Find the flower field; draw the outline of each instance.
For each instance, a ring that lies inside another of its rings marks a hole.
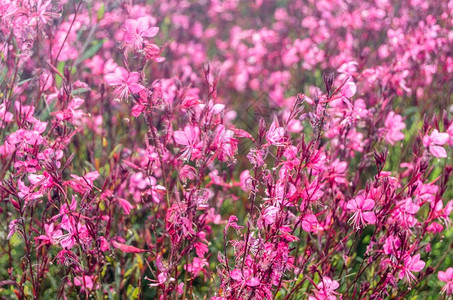
[[[403,0],[149,0],[0,0],[0,299],[206,299],[217,300],[262,299],[307,299],[312,300],[357,299],[448,299],[453,296],[453,66],[453,1]]]

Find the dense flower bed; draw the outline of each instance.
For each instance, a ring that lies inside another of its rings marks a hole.
[[[453,233],[450,214],[453,210],[452,158],[453,130],[453,1],[413,0],[302,0],[276,1],[266,0],[144,1],[22,0],[0,0],[0,215],[0,295],[6,299],[254,299],[434,299],[453,295]]]

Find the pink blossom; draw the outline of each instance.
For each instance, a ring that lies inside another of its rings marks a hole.
[[[213,146],[215,146],[219,152],[218,159],[222,161],[232,160],[237,151],[238,144],[238,140],[234,138],[234,132],[230,130],[226,129],[224,125],[220,125],[216,128],[215,133],[216,135],[213,142]]]
[[[134,207],[125,199],[121,198],[117,198],[117,200],[119,203],[121,207],[126,215],[129,215],[131,210]]]
[[[384,253],[388,255],[392,254],[396,256],[397,252],[396,250],[401,246],[401,242],[399,238],[392,235],[390,235],[385,241],[383,248],[384,249]]]
[[[351,82],[348,82],[342,87],[341,92],[344,97],[349,98],[353,97],[355,94],[357,90],[357,87],[355,83],[350,81]]]
[[[324,276],[321,282],[317,285],[317,289],[315,292],[315,297],[311,296],[309,296],[309,300],[333,300],[337,299],[336,295],[339,294],[334,291],[339,288],[339,284],[336,280],[332,280],[330,277]]]
[[[188,160],[192,158],[198,158],[200,154],[200,151],[202,144],[199,140],[200,136],[200,130],[197,126],[191,125],[186,125],[183,131],[175,131],[173,135],[176,143],[183,146],[186,146],[183,152],[179,157],[184,160]]]
[[[94,181],[99,177],[99,172],[95,171],[88,173],[81,177],[72,173],[71,176],[73,179],[67,182],[66,183],[79,193],[84,193],[87,191],[92,189]]]
[[[225,228],[225,231],[227,231],[229,227],[231,227],[235,229],[236,231],[241,232],[239,231],[245,227],[243,227],[238,225],[237,222],[238,220],[236,216],[232,215],[229,218],[228,222]]]
[[[113,247],[118,249],[125,253],[136,253],[147,252],[147,250],[142,249],[132,246],[120,243],[116,241],[112,241],[112,245]]]
[[[271,225],[274,223],[279,210],[279,208],[274,206],[270,206],[265,209],[262,217],[265,224],[267,225]]]
[[[424,136],[423,141],[423,145],[427,148],[428,148],[430,153],[434,156],[440,158],[446,158],[447,154],[446,150],[442,147],[448,141],[449,137],[448,133],[439,133],[437,129],[434,129],[430,135],[428,136],[429,135]]]
[[[4,122],[7,123],[11,122],[13,118],[13,114],[11,112],[7,111],[6,112],[6,107],[5,103],[1,103],[3,104],[0,104],[0,126],[1,128],[4,124]]]
[[[7,237],[8,241],[19,229],[19,220],[17,219],[13,219],[9,224],[9,231]]]
[[[91,276],[84,275],[83,278],[80,276],[74,278],[74,285],[76,286],[80,286],[82,291],[86,288],[85,287],[89,290],[93,289],[94,285],[93,280]],[[97,286],[99,285],[98,283]]]
[[[51,224],[44,224],[45,234],[46,235],[41,235],[35,238],[35,239],[37,243],[39,239],[43,241],[40,246],[44,245],[45,244],[57,244],[58,239],[62,237],[63,235],[62,231],[59,229],[55,229],[54,223],[49,223]]]
[[[206,259],[204,258],[194,257],[192,262],[184,266],[185,270],[193,274],[194,277],[196,277],[202,272],[206,274],[207,273],[205,267],[209,265]]]
[[[314,215],[310,213],[304,216],[301,223],[302,229],[307,232],[311,232],[316,233],[323,230],[323,228],[319,223],[315,215]]]
[[[260,166],[264,165],[264,159],[266,158],[266,154],[268,154],[263,150],[258,150],[254,148],[253,147],[247,155],[247,157],[252,164],[256,166]]]
[[[185,165],[180,169],[179,173],[179,177],[181,181],[185,183],[188,180],[195,180],[197,177],[197,173],[196,169],[191,166],[187,165]]]
[[[240,185],[243,191],[245,192],[249,192],[252,190],[253,186],[252,181],[253,183],[253,179],[251,175],[249,170],[245,170],[241,173],[240,178]]]
[[[404,134],[400,131],[403,130],[406,126],[406,124],[402,121],[402,117],[400,115],[396,114],[392,111],[387,115],[387,117],[385,121],[385,129],[384,134],[385,140],[390,144],[395,146],[396,142],[400,141],[404,139]]]
[[[392,216],[397,223],[406,228],[410,228],[414,226],[417,222],[415,215],[421,207],[419,205],[414,203],[410,197],[399,202]]]
[[[155,44],[154,44],[146,42],[143,44],[145,45],[143,50],[145,54],[145,56],[148,60],[152,60],[156,62],[161,62],[165,61],[165,57],[159,56],[161,51],[159,47]]]
[[[253,276],[252,275],[252,270],[248,269],[245,269],[242,273],[240,269],[236,269],[232,271],[231,271],[230,275],[233,280],[238,281],[250,287],[255,287],[260,285],[261,284],[258,278]]]
[[[115,87],[114,92],[114,96],[120,99],[124,99],[128,97],[131,92],[135,94],[141,92],[144,88],[144,86],[138,83],[140,80],[140,74],[137,72],[129,72],[125,69],[121,67],[117,67],[113,73],[106,74],[104,77],[105,81],[110,85]]]
[[[284,141],[285,141],[285,131],[283,127],[278,127],[278,121],[274,120],[266,134],[266,138],[270,145],[282,146]]]
[[[44,195],[40,192],[33,192],[30,187],[26,186],[23,181],[19,179],[18,182],[18,186],[20,190],[20,192],[18,192],[18,196],[24,199],[26,202],[38,199],[42,197]]]
[[[420,254],[417,254],[411,257],[410,255],[406,254],[404,258],[404,265],[403,263],[402,269],[399,274],[399,278],[402,279],[404,278],[406,281],[410,283],[411,281],[416,279],[416,277],[411,273],[414,272],[420,272],[425,266],[425,262],[421,260],[420,259]]]
[[[438,279],[441,281],[447,282],[446,283],[442,289],[442,292],[447,294],[448,295],[452,295],[453,293],[453,268],[449,267],[446,271],[439,271],[438,274]]]
[[[346,207],[350,210],[354,212],[354,213],[351,219],[356,229],[360,229],[362,227],[367,224],[376,224],[376,216],[373,211],[372,211],[375,205],[375,201],[366,197],[365,195],[361,194],[348,202]]]
[[[151,38],[157,35],[159,28],[157,27],[150,27],[150,19],[147,17],[143,17],[136,19],[129,19],[125,21],[124,29],[126,33],[124,38],[124,42],[132,47],[136,49],[142,49],[145,37]]]

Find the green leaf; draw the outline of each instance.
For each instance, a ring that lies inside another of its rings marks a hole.
[[[104,3],[102,3],[97,13],[97,20],[98,22],[103,19],[105,12],[105,7]]]
[[[132,295],[132,296],[134,299],[138,298],[139,293],[140,291],[139,287],[136,287],[133,292]]]
[[[71,94],[74,96],[76,96],[86,92],[89,92],[90,90],[91,89],[83,88],[77,88],[79,89],[72,90]]]
[[[17,85],[20,86],[25,83],[29,82],[29,81],[33,80],[33,78],[30,78],[23,80],[18,83]]]
[[[93,56],[97,53],[102,46],[104,42],[104,40],[100,40],[102,41],[97,41],[93,42],[93,45],[86,51],[85,52],[80,59],[77,60],[80,61],[80,62],[92,57]]]
[[[132,272],[134,271],[137,266],[137,264],[134,264],[133,266],[124,273],[123,278],[125,278],[129,277]]]
[[[57,66],[57,69],[62,75],[64,71],[65,62],[64,61],[60,61]],[[61,87],[63,79],[57,74],[55,76],[55,81],[57,86],[60,87]]]

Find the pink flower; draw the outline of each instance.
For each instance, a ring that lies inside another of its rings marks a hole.
[[[446,283],[446,285],[442,288],[442,292],[447,294],[448,295],[452,295],[453,293],[453,268],[449,267],[445,272],[443,271],[439,271],[438,275],[438,279],[441,281],[447,282]]]
[[[285,131],[283,127],[277,127],[279,126],[277,121],[275,120],[274,120],[271,125],[267,133],[266,134],[266,138],[271,145],[282,146],[285,139],[284,135]]]
[[[392,235],[390,235],[385,241],[384,246],[383,244],[384,252],[384,253],[388,255],[392,254],[396,255],[396,250],[401,246],[401,242],[399,238]]]
[[[323,231],[323,228],[319,223],[315,215],[314,215],[310,213],[304,216],[301,223],[302,229],[307,232],[311,232],[316,233],[319,231]]]
[[[344,97],[349,98],[350,98],[355,95],[356,91],[357,91],[357,87],[355,83],[350,81],[351,82],[348,82],[342,87],[341,92]]]
[[[240,230],[244,228],[243,226],[239,226],[237,223],[238,219],[236,216],[232,215],[229,218],[228,222],[225,228],[225,232],[227,231],[229,227],[233,227],[239,234],[240,232]]]
[[[7,111],[6,110],[6,105],[7,104],[4,103],[0,104],[0,127],[4,126],[3,125],[3,122],[11,122],[13,118],[13,114],[11,112]]]
[[[425,264],[426,263],[421,260],[420,259],[420,254],[417,254],[411,257],[411,256],[407,254],[404,258],[404,264],[402,267],[402,269],[399,274],[399,278],[402,279],[404,278],[406,281],[410,283],[411,281],[416,279],[412,272],[419,272],[424,268]]]
[[[132,246],[113,241],[112,244],[113,247],[118,249],[125,253],[136,253],[147,252],[147,250],[142,249]]]
[[[81,177],[73,174],[71,174],[72,180],[67,182],[65,182],[75,190],[81,193],[84,193],[92,189],[94,181],[99,177],[99,172],[95,171],[88,173]]]
[[[189,180],[195,180],[197,177],[197,172],[195,168],[191,166],[187,165],[185,165],[180,169],[179,173],[179,177],[182,182],[186,183],[188,179]]]
[[[351,219],[356,229],[362,228],[361,227],[366,224],[375,224],[376,220],[376,215],[371,211],[375,205],[375,201],[367,198],[361,194],[355,197],[357,198],[348,201],[346,208],[350,210],[354,212],[354,213]]]
[[[183,131],[175,131],[174,134],[175,143],[185,146],[184,152],[179,157],[184,160],[189,160],[193,156],[198,159],[200,152],[201,146],[201,142],[199,142],[200,133],[200,129],[196,126],[186,125]]]
[[[148,37],[150,38],[156,36],[159,30],[159,27],[150,27],[150,22],[149,18],[145,17],[141,17],[136,20],[132,19],[125,20],[125,26],[124,28],[126,32],[124,39],[124,42],[128,45],[132,46],[136,49],[142,49],[144,41],[143,37]]]
[[[335,292],[334,291],[339,287],[339,283],[336,281],[326,276],[324,277],[323,277],[321,282],[317,285],[317,291],[315,291],[315,297],[311,296],[309,296],[309,300],[335,300],[336,298],[335,294],[339,294]]]
[[[266,225],[270,225],[274,223],[279,210],[279,208],[274,206],[270,206],[265,209],[262,217],[264,222]]]
[[[248,160],[254,165],[256,166],[260,166],[264,165],[264,160],[266,157],[267,153],[264,152],[264,150],[258,150],[254,148],[253,147],[247,155]]]
[[[238,145],[238,140],[234,138],[234,132],[225,128],[223,125],[219,125],[215,131],[216,136],[215,137],[213,143],[219,152],[218,159],[221,161],[226,161],[233,158],[237,151]]]
[[[195,250],[196,250],[196,254],[201,258],[202,258],[209,252],[208,247],[205,243],[198,242],[194,244]]]
[[[404,139],[404,134],[401,132],[406,126],[404,122],[402,122],[402,118],[400,115],[396,114],[392,111],[387,115],[387,117],[385,121],[385,136],[384,134],[385,139],[389,144],[393,145],[397,142]]]
[[[145,54],[146,59],[151,60],[153,60],[157,62],[161,62],[165,61],[165,58],[160,56],[160,48],[156,45],[151,43],[145,42],[145,46],[143,50]]]
[[[8,241],[19,229],[19,220],[17,219],[13,220],[12,220],[9,225],[9,232],[7,236]]]
[[[120,99],[123,99],[128,97],[130,93],[137,93],[141,92],[144,88],[144,86],[138,83],[140,79],[140,76],[138,72],[132,72],[130,73],[125,69],[121,67],[117,67],[114,73],[105,74],[104,78],[107,83],[112,86],[115,86],[114,95]]]
[[[253,179],[251,175],[249,170],[245,170],[241,173],[240,178],[240,183],[241,189],[245,192],[250,192],[253,188]]]
[[[54,227],[54,223],[49,224],[51,225],[45,224],[44,225],[45,232],[46,234],[45,235],[41,235],[35,238],[35,240],[37,243],[39,239],[43,241],[39,247],[45,244],[56,244],[59,238],[60,238],[64,235],[60,229],[55,229]]]
[[[100,244],[100,250],[104,252],[108,250],[110,247],[108,242],[104,236],[102,236],[99,238]]]
[[[131,210],[134,207],[125,199],[121,198],[117,198],[118,201],[121,207],[126,215],[129,215]]]
[[[94,285],[93,281],[91,276],[84,275],[83,278],[79,276],[74,278],[74,284],[77,286],[81,286],[81,287],[82,292],[85,288],[85,287],[89,290],[93,289]],[[95,286],[98,287],[98,285]]]
[[[233,280],[241,282],[250,287],[255,287],[260,285],[261,284],[258,278],[252,276],[252,270],[248,269],[245,269],[243,273],[238,269],[236,269],[232,271],[231,270],[230,275]]]
[[[193,274],[194,277],[196,277],[202,272],[206,274],[207,272],[205,268],[206,266],[210,266],[205,258],[202,258],[194,257],[192,263],[187,264],[184,266],[185,270]]]
[[[413,203],[412,199],[409,197],[399,202],[393,214],[393,217],[397,223],[407,228],[414,227],[417,222],[417,218],[416,220],[415,215],[421,207],[417,204]]]
[[[448,133],[439,133],[437,129],[434,129],[430,135],[428,136],[429,135],[424,136],[423,141],[424,146],[429,149],[429,152],[434,156],[440,158],[445,158],[447,157],[447,153],[445,149],[441,146],[443,145],[448,141],[449,137]]]

